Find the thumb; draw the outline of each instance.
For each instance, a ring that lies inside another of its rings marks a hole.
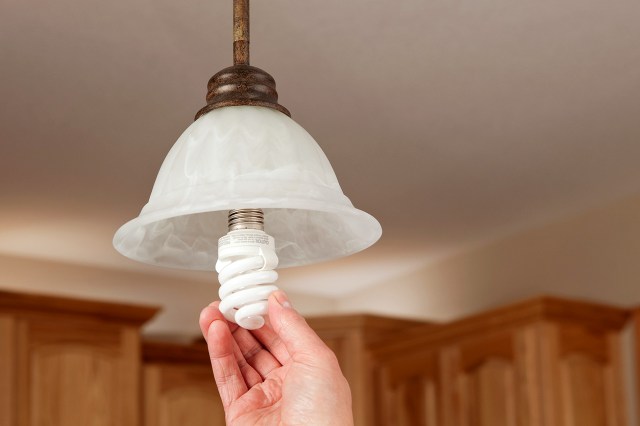
[[[296,359],[301,357],[310,356],[312,360],[320,353],[330,350],[325,344],[306,322],[304,318],[292,307],[285,293],[280,289],[271,294],[268,300],[269,308],[269,318],[271,326],[286,348],[292,358]]]

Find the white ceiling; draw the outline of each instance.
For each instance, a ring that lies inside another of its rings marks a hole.
[[[277,80],[281,103],[315,137],[332,163],[343,188],[356,206],[376,216],[383,225],[384,237],[373,249],[340,261],[282,272],[282,286],[302,292],[335,296],[407,274],[450,252],[640,190],[640,1],[565,0],[528,2],[501,0],[310,1],[274,0],[252,3],[252,63],[270,72]],[[209,280],[210,275],[159,270],[121,258],[111,247],[112,233],[125,221],[135,216],[147,199],[162,158],[204,102],[207,78],[231,62],[231,0],[113,0],[2,1],[0,17],[0,252]]]

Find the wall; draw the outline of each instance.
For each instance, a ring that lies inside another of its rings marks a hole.
[[[492,243],[452,257],[411,274],[350,295],[338,301],[338,311],[365,311],[392,315],[441,320],[448,320],[498,305],[541,294],[550,294],[595,300],[622,306],[640,305],[640,197],[634,197]]]
[[[34,259],[0,255],[0,289],[60,295],[78,298],[89,298],[160,306],[164,309],[144,329],[144,333],[159,336],[188,338],[199,335],[198,316],[202,308],[217,298],[218,283],[213,273],[210,282],[172,278],[171,275],[151,274],[85,266]],[[334,301],[330,299],[293,293],[288,293],[292,301],[301,312],[308,315],[334,312]]]

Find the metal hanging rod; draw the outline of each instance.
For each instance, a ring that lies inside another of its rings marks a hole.
[[[233,45],[234,65],[249,65],[250,53],[249,54],[250,36],[249,0],[233,0],[233,26],[234,40]]]

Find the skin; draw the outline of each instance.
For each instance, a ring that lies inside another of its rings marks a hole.
[[[200,328],[207,342],[214,376],[225,411],[226,423],[233,426],[256,425],[314,425],[353,426],[353,419],[349,386],[341,371],[334,353],[327,347],[296,310],[292,308],[285,293],[279,290],[269,297],[269,314],[265,326],[258,330],[248,331],[226,321],[218,308],[219,302],[214,302],[203,310],[200,316]]]

